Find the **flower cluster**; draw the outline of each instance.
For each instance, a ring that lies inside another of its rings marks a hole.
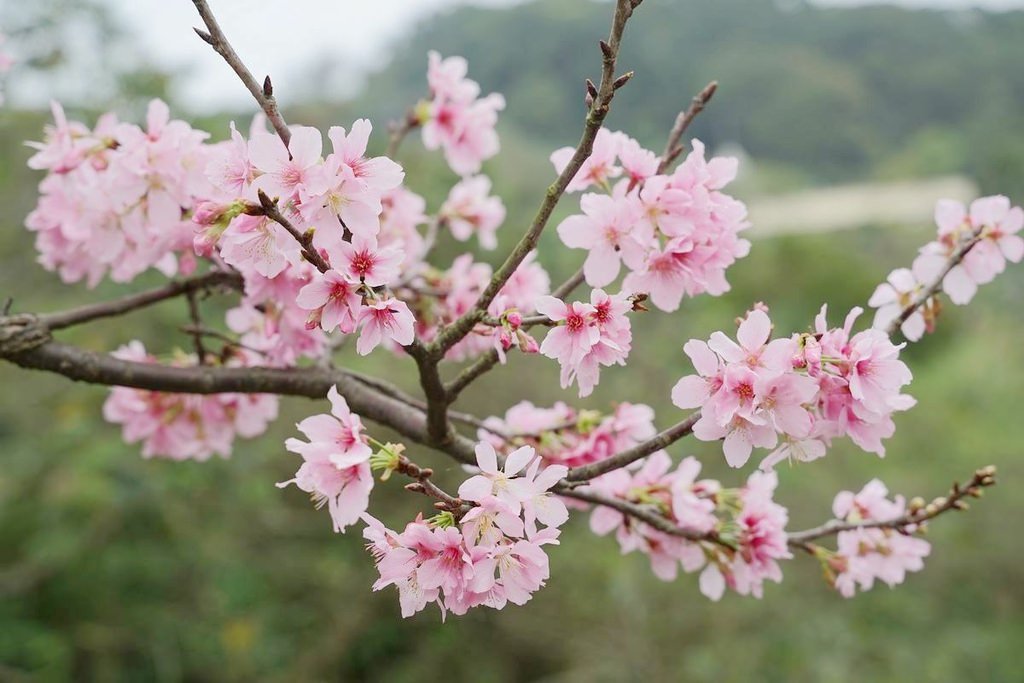
[[[816,321],[816,333],[770,340],[772,325],[767,313],[758,307],[740,323],[736,342],[717,331],[707,342],[691,340],[683,347],[699,374],[681,378],[672,391],[673,404],[684,409],[701,408],[701,416],[694,428],[694,436],[705,441],[724,439],[723,451],[730,466],[739,467],[747,462],[754,447],[775,449],[761,464],[767,470],[786,458],[807,461],[823,456],[832,439],[847,436],[863,450],[885,456],[882,441],[894,433],[893,412],[911,408],[915,400],[899,392],[911,379],[911,372],[898,357],[901,346],[894,345],[884,333],[872,329],[852,334],[852,326],[862,309],[853,309],[842,328],[828,328],[824,306]]]
[[[577,411],[561,401],[550,408],[540,408],[526,400],[510,408],[503,418],[489,417],[484,422],[484,427],[478,431],[478,438],[500,449],[508,449],[510,444],[529,444],[545,462],[577,467],[604,460],[619,452],[626,450],[654,436],[656,432],[653,409],[643,404],[618,403],[611,414],[602,415],[596,411]]]
[[[371,450],[360,417],[350,411],[344,398],[339,395],[336,387],[332,387],[327,395],[331,405],[331,413],[311,416],[298,423],[297,427],[308,438],[308,442],[293,438],[288,439],[285,445],[288,450],[301,456],[303,461],[294,478],[276,485],[281,488],[294,483],[300,490],[310,493],[318,508],[327,503],[335,532],[342,532],[349,526],[357,522],[367,509],[374,482],[370,467]]]
[[[657,175],[658,158],[623,133],[600,130],[595,140],[593,152],[568,186],[570,191],[596,187],[606,193],[585,193],[581,198],[581,214],[568,217],[556,229],[565,246],[588,250],[584,271],[587,283],[594,287],[606,287],[618,277],[622,264],[630,271],[623,283],[623,289],[632,293],[647,293],[656,307],[669,312],[677,310],[684,295],[694,296],[701,293],[719,295],[729,290],[725,269],[749,252],[749,242],[738,235],[748,226],[745,205],[720,191],[736,177],[737,161],[731,158],[716,158],[706,161],[704,145],[695,139],[692,151],[672,175]],[[560,172],[567,164],[573,150],[567,148],[556,151],[550,158]]]
[[[578,385],[580,397],[588,396],[598,384],[601,366],[624,365],[631,349],[632,334],[630,321],[626,314],[634,307],[628,294],[609,295],[600,289],[593,289],[590,303],[574,302],[569,304],[550,296],[540,297],[536,303],[536,310],[557,324],[547,335],[540,347],[540,353],[559,362],[561,369],[560,377],[561,387],[566,388],[575,381]]]
[[[688,574],[703,569],[699,582],[701,591],[713,600],[719,600],[726,586],[741,594],[761,597],[764,580],[781,581],[782,575],[778,560],[790,558],[785,530],[788,517],[786,509],[771,500],[778,481],[774,473],[754,473],[743,488],[737,490],[725,489],[715,480],[697,480],[702,465],[694,458],[685,458],[674,470],[667,454],[660,452],[647,458],[638,469],[612,471],[592,481],[588,488],[610,497],[655,510],[688,536],[668,533],[610,507],[598,506],[591,512],[590,525],[594,534],[605,535],[614,532],[623,553],[637,551],[648,555],[652,570],[660,579],[675,580],[680,565]]]
[[[277,418],[278,398],[273,394],[219,394],[205,395],[177,394],[114,386],[103,407],[103,416],[109,422],[122,425],[123,438],[128,443],[143,442],[143,457],[162,457],[177,460],[193,459],[203,461],[215,454],[229,457],[235,437],[253,438],[263,433],[269,423]],[[134,341],[112,354],[122,360],[144,363],[157,363],[158,359],[148,354],[140,341]],[[249,366],[254,358],[240,350],[227,364],[233,366]],[[181,367],[195,365],[195,357],[181,356],[172,364]]]
[[[54,125],[47,127],[45,142],[28,144],[37,150],[27,164],[32,168],[48,172],[40,184],[39,203],[26,219],[26,226],[35,233],[40,262],[45,268],[57,271],[65,282],[85,281],[93,287],[107,274],[115,281],[127,282],[152,266],[169,275],[193,268],[192,228],[187,216],[211,191],[202,171],[210,151],[203,143],[208,134],[192,129],[186,122],[170,119],[167,105],[156,99],[149,104],[146,129],[116,120],[113,114],[104,114],[91,130],[81,123],[68,121],[60,105],[53,103]],[[175,253],[183,257],[180,265]]]
[[[472,309],[489,282],[493,272],[489,264],[474,261],[471,254],[463,254],[455,259],[446,271],[429,270],[414,278],[403,292],[414,312],[417,322],[417,336],[424,341],[431,341],[442,327],[453,322]],[[518,326],[522,310],[532,310],[535,301],[550,291],[550,277],[536,260],[534,252],[526,257],[513,276],[508,280],[488,307],[488,314],[503,321],[499,326],[477,325],[471,333],[448,351],[447,358],[451,360],[462,360],[472,358],[492,348],[497,349],[503,358],[505,351],[517,344],[524,352],[537,352],[537,342]]]
[[[969,209],[954,200],[940,200],[936,206],[935,219],[938,229],[937,238],[923,247],[910,269],[900,268],[890,273],[886,282],[878,286],[868,304],[877,309],[874,320],[874,328],[885,329],[895,321],[941,278],[941,288],[955,305],[964,305],[970,302],[980,285],[988,283],[1005,270],[1007,261],[1018,264],[1024,257],[1024,239],[1018,234],[1024,226],[1024,210],[1011,204],[1005,196],[991,196],[974,200]],[[909,341],[916,341],[933,329],[938,310],[936,298],[930,297],[908,314],[899,327]],[[960,252],[964,255],[959,263],[952,263]]]
[[[903,582],[907,573],[923,570],[923,560],[930,554],[930,545],[927,541],[913,536],[914,526],[897,531],[889,528],[865,528],[839,532],[837,537],[838,551],[828,557],[828,567],[834,574],[834,585],[844,597],[852,597],[858,589],[862,591],[870,590],[877,579],[892,587]],[[907,509],[902,495],[889,500],[886,485],[874,478],[857,494],[845,490],[836,496],[833,505],[833,513],[837,519],[856,524],[894,520],[903,516]]]
[[[461,57],[442,58],[437,52],[431,51],[428,57],[428,81],[431,99],[420,103],[416,113],[417,122],[422,126],[423,145],[432,150],[442,148],[449,167],[459,175],[466,176],[479,172],[482,162],[496,155],[500,148],[498,136],[495,130],[499,111],[504,109],[506,100],[499,94],[493,93],[481,98],[479,84],[467,78],[468,68],[466,60]]]
[[[479,473],[463,483],[458,492],[462,499],[474,503],[458,520],[450,511],[428,520],[417,518],[398,534],[367,514],[364,534],[380,575],[373,590],[397,586],[403,618],[411,616],[433,601],[444,611],[460,615],[479,605],[501,610],[509,603],[523,606],[549,577],[548,558],[542,546],[558,543],[559,528],[569,516],[566,507],[549,490],[565,473],[566,467],[554,465],[541,469],[541,461],[530,447],[523,447],[508,455],[503,468],[499,468],[494,448],[483,442],[476,449]]]
[[[485,176],[480,175],[463,179],[452,188],[439,213],[439,218],[449,229],[454,237],[460,241],[467,241],[473,234],[477,235],[481,248],[492,250],[497,247],[496,231],[504,221],[506,210],[500,198],[490,195],[491,181]]]

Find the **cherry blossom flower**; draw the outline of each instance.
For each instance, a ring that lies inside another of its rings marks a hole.
[[[830,561],[830,566],[838,570],[834,582],[837,589],[844,597],[852,597],[857,590],[870,590],[877,578],[892,587],[903,582],[907,573],[923,570],[923,561],[930,553],[930,543],[914,536],[912,527],[905,533],[883,528],[866,528],[840,532],[837,537],[838,552]],[[903,516],[907,510],[902,496],[889,500],[887,487],[875,478],[856,494],[845,490],[837,494],[832,509],[837,519],[854,523],[892,520]]]
[[[279,197],[286,202],[303,190],[314,192],[322,188],[317,170],[322,160],[322,135],[317,129],[305,126],[290,126],[291,137],[288,147],[275,135],[256,135],[249,140],[249,160],[260,173],[253,184],[271,197]]]
[[[330,270],[322,274],[315,274],[312,281],[303,287],[296,298],[296,305],[312,313],[311,320],[316,321],[322,329],[329,332],[338,327],[342,333],[349,334],[355,330],[362,305],[362,298],[358,292],[359,285],[335,270]]]
[[[401,271],[400,266],[404,257],[398,246],[378,247],[375,238],[354,235],[351,242],[340,242],[337,253],[332,256],[331,260],[342,273],[353,282],[361,282],[371,287],[377,287],[389,284],[398,278]]]
[[[359,312],[357,323],[362,329],[357,344],[357,352],[361,355],[367,355],[387,337],[399,345],[405,346],[412,343],[415,337],[415,318],[405,302],[393,298],[370,300]]]
[[[300,422],[297,426],[310,441],[306,442],[293,438],[288,439],[285,444],[287,449],[302,456],[303,462],[293,479],[276,484],[281,488],[294,483],[298,488],[311,494],[318,507],[327,504],[335,531],[342,532],[349,526],[356,523],[367,509],[373,482],[369,462],[372,452],[363,433],[364,429],[360,417],[350,411],[344,399],[333,386],[327,394],[331,404],[331,414],[314,415]]]
[[[115,386],[104,404],[103,415],[107,421],[121,425],[124,440],[128,443],[142,442],[142,457],[158,457],[178,460],[193,459],[203,461],[216,454],[227,458],[231,453],[235,437],[252,438],[263,433],[269,423],[277,418],[278,398],[271,395],[214,394],[210,395],[175,394]],[[119,359],[141,363],[156,363],[157,359],[147,353],[141,342],[134,341],[112,354]],[[254,359],[246,354],[239,354],[230,360],[231,366],[251,365]],[[175,362],[176,366],[194,365],[196,359],[182,356]]]
[[[493,249],[497,247],[496,231],[504,220],[506,213],[504,205],[499,197],[489,196],[491,189],[491,181],[485,176],[466,177],[453,187],[440,210],[439,217],[449,228],[456,240],[465,241],[476,233],[481,246],[486,249]]]
[[[584,266],[584,273],[588,284],[594,287],[603,287],[611,283],[618,276],[622,261],[632,270],[642,268],[653,238],[652,230],[639,220],[641,207],[633,196],[618,196],[625,188],[621,184],[616,186],[616,195],[584,194],[581,199],[582,215],[571,216],[562,221],[557,230],[562,242],[571,248],[588,249],[588,254]]]

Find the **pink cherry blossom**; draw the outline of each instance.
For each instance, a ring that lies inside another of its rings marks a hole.
[[[359,312],[357,323],[362,329],[357,343],[357,352],[361,355],[367,355],[387,338],[402,346],[410,344],[414,341],[415,318],[405,302],[393,298],[370,300]]]
[[[449,228],[456,239],[465,242],[475,233],[484,249],[493,249],[497,247],[496,231],[504,220],[506,212],[500,197],[489,196],[492,182],[484,175],[464,178],[452,188],[438,215]]]
[[[291,437],[285,444],[287,449],[302,456],[303,462],[293,479],[279,483],[278,488],[294,483],[301,490],[311,493],[318,507],[327,503],[335,531],[342,532],[349,526],[357,522],[367,508],[373,483],[369,462],[372,452],[367,443],[360,417],[350,411],[344,398],[339,395],[336,387],[332,387],[327,394],[332,406],[331,414],[314,415],[296,425],[308,438],[308,443]]]
[[[338,327],[342,333],[348,334],[354,331],[362,305],[362,298],[358,292],[359,285],[335,270],[330,270],[323,274],[317,273],[313,275],[313,280],[301,289],[295,301],[297,306],[312,313],[310,319],[326,331],[331,331]]]
[[[337,269],[353,282],[361,282],[371,287],[377,287],[389,284],[396,280],[401,272],[400,267],[404,257],[398,246],[379,247],[374,238],[354,235],[351,242],[340,242],[336,254],[332,255],[331,262],[337,264]]]
[[[249,140],[249,157],[252,164],[260,173],[253,184],[271,197],[278,197],[286,201],[297,195],[300,190],[310,190],[319,184],[319,175],[316,171],[321,162],[322,146],[322,135],[317,129],[305,126],[291,126],[291,139],[287,148],[277,135],[256,135]]]
[[[622,168],[615,165],[620,143],[619,135],[601,127],[594,140],[590,156],[585,160],[576,175],[571,179],[566,188],[566,192],[575,192],[592,186],[607,187],[611,180],[621,175]],[[549,157],[557,173],[562,173],[575,152],[575,148],[566,147],[555,151]]]
[[[566,218],[557,228],[559,236],[566,247],[588,249],[584,270],[587,283],[594,287],[603,287],[611,283],[618,275],[622,261],[631,269],[642,268],[653,237],[652,231],[639,221],[641,209],[634,196],[609,196],[594,194],[584,194],[581,199],[583,214]]]

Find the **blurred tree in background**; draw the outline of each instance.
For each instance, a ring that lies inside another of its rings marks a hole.
[[[993,461],[1006,484],[970,513],[934,525],[935,550],[926,570],[893,593],[882,587],[848,602],[826,589],[812,563],[798,564],[759,601],[730,596],[713,607],[697,592],[693,576],[661,584],[639,556],[618,560],[614,541],[589,536],[584,518],[570,524],[572,551],[552,551],[552,580],[526,608],[476,614],[441,626],[432,611],[402,622],[393,598],[368,592],[375,573],[356,539],[335,537],[324,515],[272,486],[295,469],[281,443],[312,404],[287,399],[281,420],[264,438],[238,445],[233,459],[202,464],[142,460],[98,414],[105,391],[0,366],[0,680],[546,680],[881,681],[1024,680],[1019,661],[1024,639],[1024,548],[1012,522],[1023,515],[1020,405],[1024,359],[1024,274],[1011,271],[965,310],[949,310],[938,333],[907,351],[920,408],[902,415],[886,461],[838,447],[825,462],[780,471],[782,496],[799,528],[822,518],[836,488],[856,488],[881,470],[893,490],[926,494],[946,488],[949,474]],[[638,73],[617,103],[609,124],[658,149],[677,109],[710,78],[724,87],[693,131],[712,146],[737,143],[751,156],[757,177],[746,179],[749,199],[765,188],[792,188],[865,178],[892,179],[966,172],[987,192],[1024,197],[1024,14],[910,12],[885,7],[844,10],[758,0],[653,0],[634,24],[621,62]],[[422,94],[427,49],[467,56],[473,78],[510,101],[502,123],[504,152],[486,168],[510,211],[500,235],[506,248],[525,222],[551,173],[546,154],[577,137],[583,91],[607,14],[586,0],[544,0],[504,10],[459,9],[419,26],[356,102],[306,102],[293,117],[328,126],[368,114],[381,128]],[[734,288],[727,296],[690,303],[678,315],[641,317],[630,372],[610,372],[584,407],[624,400],[650,402],[669,423],[668,376],[688,368],[680,344],[708,333],[764,297],[781,329],[804,329],[823,301],[837,311],[863,303],[890,268],[905,264],[931,226],[872,226],[850,233],[756,239],[752,255],[729,272]],[[100,5],[64,0],[5,5],[0,14],[5,30],[31,49],[41,88],[67,66],[89,77],[73,103],[80,110],[112,102],[129,117],[147,96],[165,95],[173,77],[154,71]],[[0,234],[0,297],[17,292],[16,310],[49,310],[85,300],[34,264],[31,237],[19,224],[34,202],[36,176],[26,168],[22,140],[39,138],[46,112],[0,110],[0,198],[6,208]],[[495,373],[495,385],[514,382],[539,406],[561,399],[548,364],[520,356]],[[409,143],[401,159],[434,208],[454,180],[439,162]],[[183,319],[182,307],[168,304],[135,318],[144,342],[165,345]],[[376,492],[373,511],[387,521],[407,519],[420,503],[387,484]],[[115,325],[74,329],[69,339],[92,348],[111,348],[129,339]],[[714,475],[734,482],[714,445],[686,440],[671,451],[699,455]],[[508,399],[476,387],[463,400],[485,413],[502,413]],[[372,359],[372,369],[411,389],[416,383],[409,365]],[[575,269],[573,254],[541,247],[541,259],[557,279]],[[458,479],[453,465],[434,458],[441,478]],[[67,27],[88,27],[98,40],[67,36]],[[202,122],[226,135],[228,115]],[[459,246],[445,241],[441,254],[454,258]],[[119,290],[103,283],[96,299]]]

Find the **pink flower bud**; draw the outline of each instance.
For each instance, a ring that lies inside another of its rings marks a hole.
[[[522,323],[522,316],[518,310],[510,310],[505,316],[510,328],[513,330],[518,330]]]
[[[220,222],[227,212],[231,209],[230,205],[209,201],[201,201],[195,207],[192,218],[193,222],[199,225],[210,226],[214,225]]]
[[[531,336],[520,330],[521,331],[517,331],[518,341],[520,350],[524,353],[533,354],[538,353],[540,349],[538,342]]]

